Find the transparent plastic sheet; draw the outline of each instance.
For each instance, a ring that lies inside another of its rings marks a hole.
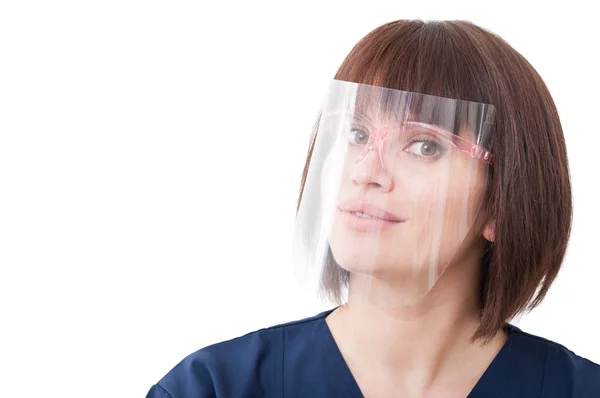
[[[490,149],[495,110],[492,105],[439,97],[343,81],[333,80],[321,108],[314,145],[296,221],[293,260],[298,278],[303,286],[344,302],[349,292],[356,299],[372,299],[384,293],[389,306],[409,306],[424,298],[447,268],[460,261],[467,248],[476,243],[485,216],[482,207],[489,168],[493,159]]]

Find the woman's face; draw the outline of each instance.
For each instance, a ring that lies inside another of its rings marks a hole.
[[[351,128],[345,129],[325,161],[322,177],[322,189],[335,205],[329,242],[334,258],[341,267],[351,272],[372,274],[393,278],[438,277],[454,257],[470,247],[478,234],[471,229],[480,211],[487,177],[487,165],[471,157],[452,143],[452,137],[444,134],[437,127],[369,115],[365,117],[352,116]],[[459,135],[468,139],[469,131],[465,129]]]

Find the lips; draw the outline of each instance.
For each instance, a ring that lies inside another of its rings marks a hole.
[[[362,213],[375,219],[391,222],[404,222],[405,220],[399,216],[393,213],[387,211],[371,203],[359,200],[353,200],[342,203],[337,207],[340,211],[353,214],[354,213]]]

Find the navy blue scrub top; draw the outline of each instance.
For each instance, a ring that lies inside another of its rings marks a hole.
[[[289,398],[295,397],[318,398],[338,397],[351,398],[363,398],[361,392],[342,356],[325,321],[325,317],[334,310],[330,310],[309,318],[263,329],[230,340],[206,347],[186,357],[148,391],[147,398],[213,398],[266,397]],[[493,398],[497,397],[524,398],[600,398],[600,366],[575,354],[557,343],[525,333],[515,326],[507,325],[510,337],[471,392],[469,398]]]

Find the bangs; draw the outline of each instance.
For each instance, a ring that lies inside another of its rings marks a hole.
[[[495,109],[492,105],[435,96],[427,94],[421,94],[370,85],[360,84],[358,88],[352,105],[355,111],[368,118],[382,117],[393,122],[402,122],[407,120],[418,121],[437,126],[455,134],[460,135],[465,129],[473,132],[483,133],[484,138],[489,136],[489,130],[494,124]]]
[[[362,114],[380,113],[392,119],[411,114],[426,118],[430,122],[456,134],[466,127],[472,131],[489,131],[494,125],[492,90],[497,85],[486,66],[492,63],[493,50],[487,47],[486,41],[473,40],[480,32],[476,30],[469,32],[452,21],[439,22],[435,21],[426,22],[418,20],[400,20],[383,25],[372,31],[357,43],[345,59],[335,75],[335,79],[394,90],[371,89],[363,85],[358,93],[355,106]],[[392,90],[423,94],[423,96],[403,96]],[[479,104],[490,104],[487,108]],[[492,142],[485,142],[486,146],[490,146]],[[444,102],[440,97],[449,99]]]
[[[491,104],[490,77],[486,70],[485,48],[477,48],[473,43],[473,39],[447,22],[426,22],[418,21],[397,21],[386,24],[372,31],[359,41],[347,56],[335,75],[335,79],[446,98]],[[383,95],[379,101],[388,112],[395,104]]]

